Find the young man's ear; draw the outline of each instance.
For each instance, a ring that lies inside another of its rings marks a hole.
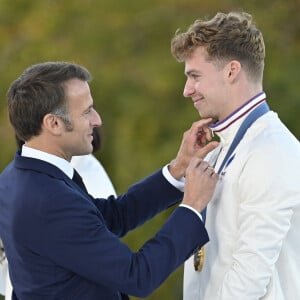
[[[60,135],[63,131],[64,127],[64,123],[62,119],[57,116],[53,114],[49,113],[50,114],[46,114],[43,119],[42,127],[50,133],[54,135]]]
[[[225,70],[225,75],[228,81],[229,80],[230,82],[234,82],[240,73],[241,69],[241,65],[239,61],[235,60],[232,60],[226,65]]]

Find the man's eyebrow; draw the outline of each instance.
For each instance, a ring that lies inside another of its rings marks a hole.
[[[188,76],[194,73],[195,74],[199,74],[200,72],[196,70],[192,69],[191,70],[185,71],[185,75]]]

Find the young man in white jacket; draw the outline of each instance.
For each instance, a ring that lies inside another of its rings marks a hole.
[[[208,204],[206,212],[206,226],[211,240],[205,247],[204,255],[196,253],[195,267],[193,256],[186,262],[184,276],[184,300],[300,300],[300,260],[299,256],[300,250],[299,230],[300,226],[300,147],[299,142],[278,118],[277,114],[269,110],[263,88],[263,75],[265,55],[265,47],[262,34],[252,21],[252,17],[246,13],[232,12],[227,14],[219,13],[210,20],[196,20],[185,33],[178,32],[172,40],[171,47],[172,53],[178,61],[185,63],[185,74],[187,78],[183,95],[192,99],[194,106],[202,118],[212,117],[215,121],[210,128],[220,139],[220,145],[207,159],[216,169],[220,176],[212,201]],[[230,145],[235,145],[230,151]],[[245,132],[238,131],[242,128]],[[231,154],[225,157],[232,150]]]

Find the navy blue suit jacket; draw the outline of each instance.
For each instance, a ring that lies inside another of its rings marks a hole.
[[[9,264],[12,283],[14,290],[14,299],[25,300],[71,299],[73,300],[120,299],[120,292],[143,298],[155,290],[167,277],[174,270],[188,258],[196,247],[209,241],[203,224],[197,215],[187,208],[181,207],[176,208],[165,224],[153,238],[146,242],[138,252],[132,252],[119,238],[159,213],[182,199],[182,194],[165,179],[160,170],[129,188],[127,192],[117,198],[95,199],[85,193],[58,168],[46,162],[36,159],[22,157],[17,153],[14,160],[0,175],[0,235],[3,241]]]

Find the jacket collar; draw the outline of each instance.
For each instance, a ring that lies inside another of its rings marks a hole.
[[[218,135],[223,146],[227,146],[227,144],[230,144],[237,131],[241,125],[243,121],[250,112],[261,103],[266,100],[266,96],[265,92],[261,92],[249,100],[236,110],[223,120],[210,125],[210,128],[214,134]]]

